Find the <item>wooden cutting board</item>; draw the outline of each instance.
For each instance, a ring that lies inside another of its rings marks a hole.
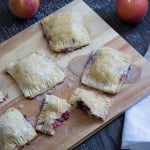
[[[114,104],[111,110],[109,115],[105,121],[89,118],[86,113],[78,109],[72,109],[71,114],[69,121],[65,122],[61,128],[57,132],[55,136],[48,136],[40,134],[32,141],[30,145],[25,146],[23,149],[28,150],[48,150],[52,149],[55,150],[63,150],[71,148],[77,145],[102,128],[113,120],[128,108],[137,102],[143,97],[150,93],[150,70],[149,72],[150,65],[141,55],[124,40],[105,22],[87,5],[81,0],[75,0],[58,11],[63,11],[71,9],[77,10],[83,17],[85,21],[85,24],[89,32],[91,39],[90,45],[79,50],[66,54],[57,54],[50,52],[47,42],[44,37],[39,22],[31,26],[25,30],[6,41],[0,45],[0,90],[3,90],[3,92],[8,93],[9,97],[5,102],[0,105],[3,112],[10,107],[15,107],[19,109],[22,113],[26,115],[33,125],[35,125],[37,115],[38,115],[41,104],[43,100],[43,95],[41,95],[32,100],[28,99],[25,99],[14,81],[10,76],[5,73],[5,69],[7,65],[11,62],[23,57],[30,53],[36,51],[40,53],[44,53],[63,69],[66,68],[68,75],[63,84],[58,86],[47,93],[52,93],[61,97],[66,98],[70,96],[74,89],[80,86],[80,77],[88,58],[88,54],[93,50],[101,45],[110,47],[115,48],[128,54],[132,57],[132,62],[131,71],[128,78],[117,95],[111,96],[114,100]]]

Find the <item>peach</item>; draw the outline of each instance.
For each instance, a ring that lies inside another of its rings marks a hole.
[[[11,12],[16,16],[20,18],[26,19],[31,17],[35,14],[38,9],[40,4],[39,0],[9,0],[9,7]]]
[[[146,15],[148,8],[148,1],[146,0],[117,0],[116,3],[116,8],[118,16],[125,21],[130,23],[134,23],[139,21],[140,20]]]

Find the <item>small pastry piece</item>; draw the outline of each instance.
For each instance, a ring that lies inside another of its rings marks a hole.
[[[35,138],[37,134],[32,126],[23,116],[18,110],[14,108],[9,108],[5,113],[0,115],[0,144],[1,150],[12,150],[16,148],[18,148],[26,144],[30,141]]]
[[[91,115],[95,115],[93,116],[100,118],[105,119],[106,117],[109,113],[109,111],[113,101],[109,98],[108,97],[104,97],[104,95],[101,95],[95,92],[80,88],[77,88],[74,93],[69,99],[69,103],[72,105],[74,105],[80,108],[81,108],[86,111]]]
[[[10,63],[7,69],[7,71],[15,80],[25,97],[30,97],[30,98],[34,97],[39,94],[46,91],[46,90],[50,89],[56,85],[56,84],[60,83],[64,80],[65,74],[57,67],[51,62],[51,60],[46,57],[40,55],[35,53],[32,53],[26,57],[17,61],[13,63]]]
[[[82,18],[77,12],[73,11],[69,11],[65,12],[55,13],[45,18],[41,21],[41,26],[42,24],[43,31],[48,42],[51,50],[57,52],[61,52],[72,51],[76,49],[80,48],[89,44],[89,36],[87,31],[84,25]]]
[[[42,133],[50,135],[54,135],[57,128],[58,129],[63,123],[63,122],[69,119],[69,111],[71,106],[67,102],[66,100],[53,95],[46,95],[45,101],[42,108],[40,115],[39,114],[36,126],[36,130]]]
[[[2,103],[8,99],[9,97],[7,93],[5,94],[6,93],[2,93],[4,92],[0,90],[0,103]]]
[[[0,103],[2,103],[3,102],[5,97],[4,93],[0,90]]]
[[[100,90],[104,92],[111,93],[115,94],[116,93],[120,90],[119,89],[127,77],[130,68],[131,60],[127,55],[123,53],[113,49],[112,48],[102,47],[103,48],[99,48],[90,60],[83,73],[81,80],[82,83],[90,87]]]

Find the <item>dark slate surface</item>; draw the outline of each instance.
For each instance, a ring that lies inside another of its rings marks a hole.
[[[86,3],[93,9],[113,28],[139,52],[140,52],[143,56],[146,51],[150,42],[150,5],[149,6],[149,10],[146,16],[143,20],[138,23],[133,25],[125,23],[118,18],[115,11],[115,0],[85,0]],[[0,43],[16,34],[34,23],[51,13],[62,7],[66,4],[72,1],[70,0],[41,0],[41,5],[39,10],[35,15],[35,16],[27,20],[25,20],[19,19],[12,15],[8,7],[8,0],[1,0],[0,3]],[[100,131],[98,132],[93,136],[77,147],[74,149],[79,150],[118,150],[120,149],[121,141],[121,137],[124,117],[123,115],[117,119]],[[148,0],[149,2],[150,3],[150,0]]]

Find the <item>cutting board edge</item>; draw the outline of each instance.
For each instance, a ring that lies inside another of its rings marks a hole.
[[[106,122],[108,123],[106,123],[100,127],[96,129],[84,138],[82,138],[84,139],[79,142],[80,143],[76,142],[79,144],[76,145],[75,143],[75,147],[76,146],[87,139],[88,138],[94,134],[98,131],[102,129],[103,127],[107,125],[115,119],[117,118],[115,117],[117,117],[122,113],[124,112],[125,111],[121,112],[113,118],[108,121]],[[145,63],[149,65],[150,65],[150,63],[145,60],[135,49],[136,48],[134,48],[125,40],[120,36],[123,40],[124,41],[129,45],[130,45],[130,48],[131,46],[138,55],[139,55],[142,60],[140,60],[144,62],[142,63]],[[28,30],[32,29],[37,23],[34,23],[34,24],[30,26],[24,30],[20,32],[17,34],[9,39],[7,40],[11,40],[11,38],[15,38],[13,37],[18,36],[18,34],[20,35],[23,31],[23,33],[26,32]],[[77,2],[82,2],[87,5],[86,3],[81,0],[74,0]],[[138,100],[135,102],[140,101],[140,99]],[[111,26],[109,27],[113,30]],[[97,15],[93,10],[92,11]],[[115,32],[119,35],[116,31]],[[105,22],[104,19],[103,21]],[[72,148],[71,146],[70,148]],[[39,25],[39,22],[38,23]]]

